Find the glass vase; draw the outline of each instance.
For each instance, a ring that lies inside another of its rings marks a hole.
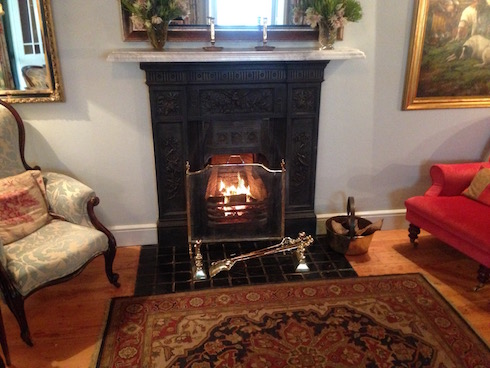
[[[169,26],[168,22],[164,22],[157,24],[152,24],[146,29],[147,31],[148,39],[155,50],[161,51],[164,47],[167,40],[168,26]]]
[[[328,21],[323,20],[318,23],[319,31],[318,39],[320,47],[320,50],[330,50],[334,49],[334,44],[337,38],[337,29],[331,26]]]

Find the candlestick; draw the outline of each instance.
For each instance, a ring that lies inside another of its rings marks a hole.
[[[263,22],[263,43],[266,44],[267,42],[267,19],[268,21],[267,17],[264,17]]]
[[[215,32],[215,28],[214,17],[206,17],[209,19],[210,27],[210,40],[211,46],[207,46],[203,47],[204,50],[209,51],[220,51],[224,48],[222,47],[216,47],[215,45],[216,37]]]
[[[210,29],[211,43],[214,44],[215,42],[215,30],[214,17],[209,17],[210,23]]]

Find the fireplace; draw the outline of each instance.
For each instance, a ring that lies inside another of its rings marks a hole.
[[[274,238],[283,235],[295,237],[301,232],[316,235],[316,217],[314,211],[314,203],[320,94],[324,70],[329,60],[314,61],[234,62],[194,62],[158,63],[144,62],[140,64],[145,73],[150,95],[159,209],[158,230],[159,246],[186,244],[188,239],[187,226],[188,196],[186,190],[186,169],[191,168],[191,172],[206,172],[205,177],[215,175],[218,169],[225,170],[227,160],[239,158],[237,165],[248,165],[243,172],[261,167],[273,171],[276,179],[261,179],[255,190],[273,193],[284,189],[284,227],[279,235],[274,227]],[[203,213],[212,213],[207,218],[207,231],[216,235],[223,230],[222,223],[230,223],[229,215],[224,215],[221,195],[216,194],[215,188],[217,184],[211,180],[210,188],[200,188],[204,201],[200,200],[206,208]],[[239,225],[242,220],[254,227],[260,227],[261,220],[257,213],[264,213],[263,209],[271,204],[256,198],[251,202],[246,202],[246,195],[234,193],[231,215]],[[279,186],[275,189],[266,188],[270,181],[281,181],[282,162],[285,162],[284,187]],[[248,212],[245,216],[238,210],[239,206],[245,206]],[[278,219],[282,212],[276,210]],[[193,219],[196,224],[200,219]]]
[[[286,182],[285,177],[286,172],[284,161],[280,170],[272,170],[260,163],[255,162],[254,155],[249,155],[245,159],[240,155],[214,157],[204,169],[192,172],[188,163],[186,174],[186,195],[187,205],[188,239],[189,244],[197,242],[208,243],[241,241],[282,239],[284,235],[285,197]]]

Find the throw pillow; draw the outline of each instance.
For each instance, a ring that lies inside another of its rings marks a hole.
[[[5,245],[20,239],[32,233],[49,222],[50,216],[48,213],[48,207],[43,179],[40,171],[36,170],[30,170],[18,175],[0,179],[0,237]]]
[[[475,176],[467,189],[463,193],[463,195],[480,202],[490,206],[490,168],[481,168]]]

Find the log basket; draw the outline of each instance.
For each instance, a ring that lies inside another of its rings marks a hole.
[[[336,252],[347,255],[360,255],[368,252],[368,249],[375,231],[371,233],[366,232],[364,235],[356,236],[356,221],[359,229],[363,229],[368,226],[372,225],[372,222],[368,220],[355,215],[355,205],[353,197],[349,197],[347,203],[347,216],[336,216],[331,218],[326,221],[327,240],[327,244]],[[348,230],[347,234],[340,234],[334,231],[332,224],[333,221],[340,223],[344,229]]]

